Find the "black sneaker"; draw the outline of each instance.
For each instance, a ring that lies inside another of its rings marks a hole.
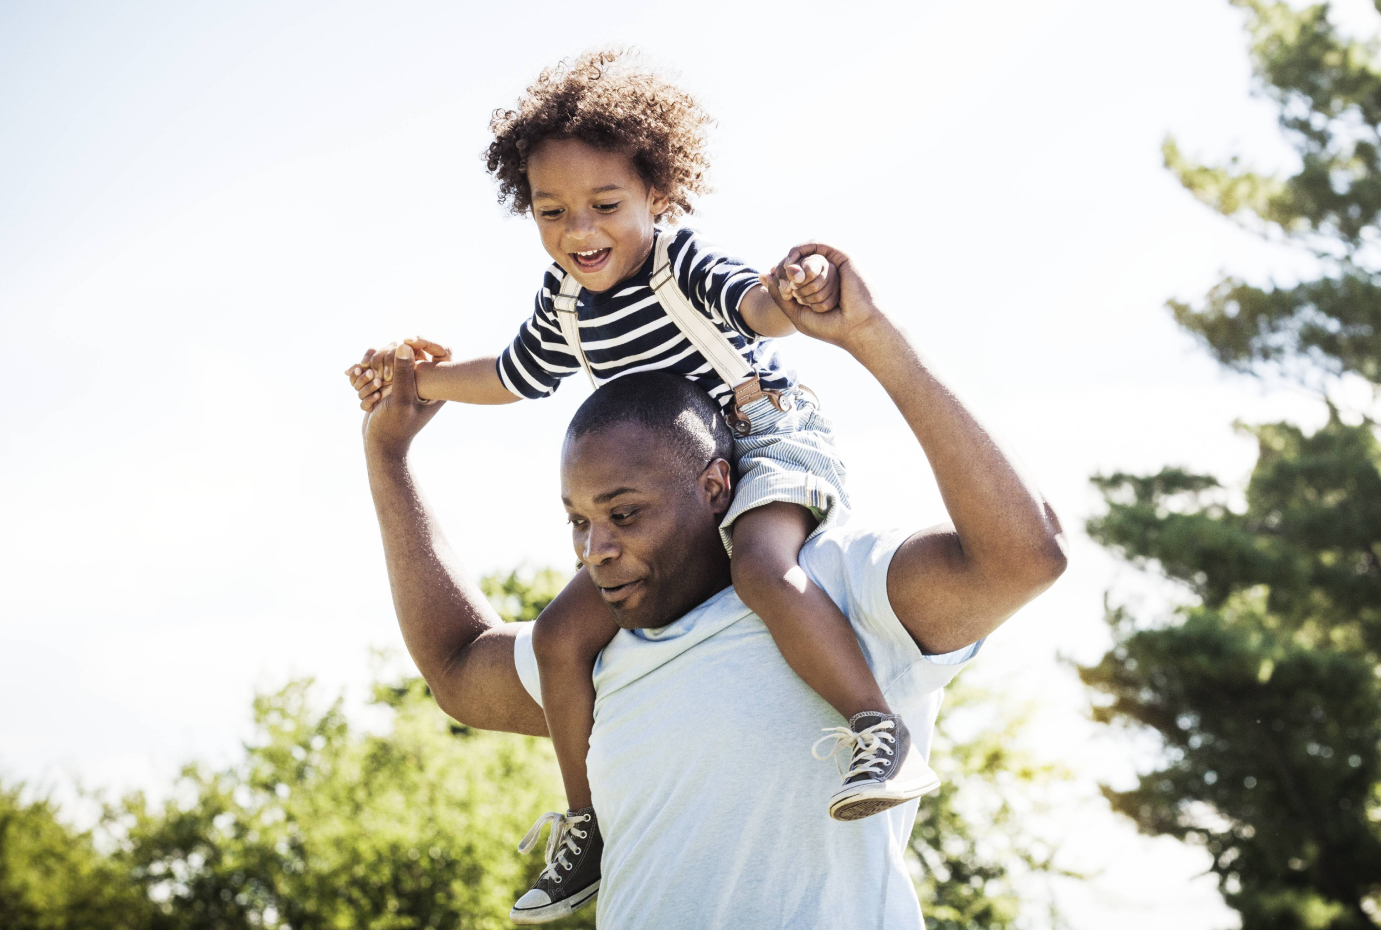
[[[829,813],[832,818],[844,821],[858,820],[938,790],[941,780],[913,744],[907,728],[899,716],[865,712],[850,718],[849,727],[829,728],[812,750],[817,759],[827,759],[847,748],[851,753],[851,763],[847,773],[841,768],[844,784],[830,799]],[[834,749],[826,755],[819,755],[819,744],[831,739],[835,741]]]
[[[510,919],[517,924],[526,925],[547,923],[567,916],[592,901],[598,892],[601,878],[600,865],[603,843],[592,806],[562,814],[555,812],[544,813],[519,844],[519,852],[526,853],[534,847],[543,825],[551,824],[545,855],[547,865],[532,888],[517,901],[510,913]]]

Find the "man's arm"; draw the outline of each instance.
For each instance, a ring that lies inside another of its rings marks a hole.
[[[801,331],[844,348],[878,379],[906,420],[928,458],[952,523],[924,530],[909,538],[894,555],[887,575],[888,595],[895,613],[925,653],[951,652],[984,637],[1058,578],[1066,566],[1065,544],[1057,516],[954,394],[929,370],[903,331],[877,309],[867,287],[846,255],[824,245],[799,246],[802,254],[824,254],[842,275],[840,309],[819,314],[788,301],[781,301],[783,309]],[[780,298],[779,268],[767,283]]]
[[[418,488],[407,458],[411,441],[441,405],[425,406],[416,403],[412,349],[406,345],[396,348],[395,391],[375,394],[364,423],[364,441],[371,490],[379,521],[396,612],[407,648],[433,693],[439,706],[457,721],[478,728],[546,736],[543,711],[523,687],[514,664],[514,629],[503,623],[474,583],[464,574]]]

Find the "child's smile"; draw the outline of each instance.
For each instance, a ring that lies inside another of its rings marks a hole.
[[[629,156],[621,152],[602,150],[575,139],[552,139],[542,144],[529,156],[527,176],[532,193],[532,212],[548,254],[588,290],[602,293],[637,272],[651,250],[656,217],[667,209],[667,199],[643,180]]]
[[[592,274],[603,268],[612,252],[612,248],[607,248],[594,249],[570,254],[583,274]]]

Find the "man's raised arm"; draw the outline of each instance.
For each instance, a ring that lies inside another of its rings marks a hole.
[[[888,573],[888,595],[896,614],[925,653],[951,652],[984,637],[1058,578],[1066,566],[1065,545],[1057,516],[959,400],[926,366],[907,336],[877,308],[857,268],[844,253],[819,243],[797,247],[790,261],[808,254],[822,254],[839,270],[841,290],[839,309],[819,314],[782,300],[776,277],[784,273],[780,265],[765,282],[801,332],[844,348],[877,378],[902,413],[927,456],[952,523],[923,530],[906,541],[893,558]]]
[[[378,517],[396,612],[406,646],[442,709],[459,722],[479,728],[546,736],[543,713],[521,684],[514,661],[514,631],[500,619],[474,583],[464,574],[417,486],[408,461],[410,442],[440,407],[416,402],[412,349],[405,345],[397,347],[392,390],[374,394],[364,422],[364,442],[371,490]],[[365,363],[347,372],[358,391],[368,383],[368,352]]]

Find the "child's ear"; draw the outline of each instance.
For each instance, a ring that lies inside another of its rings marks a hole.
[[[670,206],[670,201],[668,197],[655,187],[649,187],[649,207],[650,211],[655,218],[659,218],[667,212]]]

